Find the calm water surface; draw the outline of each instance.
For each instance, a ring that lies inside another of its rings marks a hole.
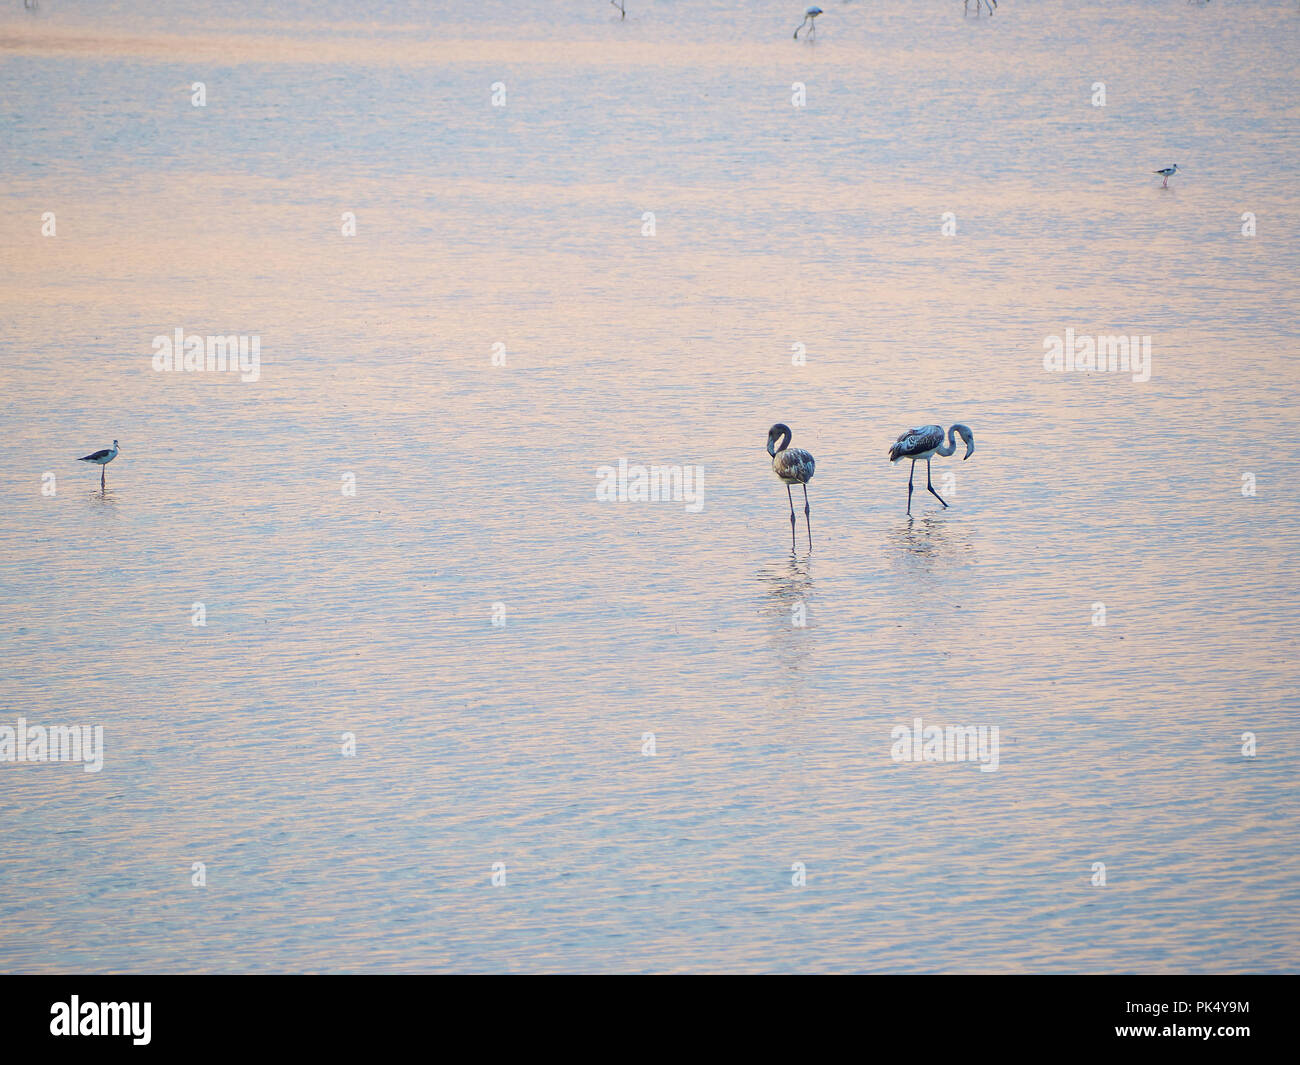
[[[963,18],[960,2],[829,3],[814,45],[789,39],[803,4],[631,1],[626,23],[604,2],[241,4],[44,2],[35,17],[10,4],[0,17],[0,632],[1,724],[102,724],[105,767],[0,763],[0,968],[9,971],[479,970],[1294,971],[1300,966],[1300,801],[1294,754],[1300,591],[1294,515],[1300,242],[1300,4],[1003,2],[995,18]],[[948,511],[921,491],[905,518],[907,469],[886,464],[887,445],[909,425],[962,420],[976,431],[976,455],[933,464]],[[152,370],[152,338],[186,332],[261,336],[261,378]],[[1000,728],[1000,768],[893,762],[891,729],[925,722]],[[1044,339],[1066,332],[1150,336],[1152,377],[1043,371]],[[705,504],[597,502],[596,469],[619,462],[702,466]],[[811,494],[815,551],[790,553],[787,506],[763,446],[778,419],[818,458]],[[120,438],[103,497],[96,472],[74,459]],[[1176,161],[1184,168],[1166,191],[1149,171]]]

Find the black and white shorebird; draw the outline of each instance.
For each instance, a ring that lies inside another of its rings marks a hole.
[[[910,502],[913,490],[913,479],[915,463],[921,459],[927,462],[927,489],[946,509],[948,505],[932,487],[930,472],[930,460],[933,455],[950,456],[956,451],[955,436],[959,434],[967,446],[963,460],[968,459],[974,451],[973,433],[968,426],[958,423],[950,427],[947,434],[948,442],[944,447],[944,431],[941,425],[929,425],[911,429],[900,435],[889,450],[889,458],[892,464],[904,459],[911,459],[912,465],[909,475],[907,512],[910,516]]]
[[[119,443],[115,438],[112,448],[100,450],[86,456],[81,457],[78,461],[93,463],[101,466],[101,490],[105,488],[105,468],[107,464],[115,459],[120,451]]]
[[[1171,166],[1152,172],[1155,174],[1164,178],[1162,187],[1167,188],[1169,178],[1173,176],[1178,171],[1179,167],[1176,163]]]
[[[798,35],[805,25],[809,26],[808,38],[815,38],[815,19],[823,13],[821,8],[813,6],[806,9],[804,19],[794,32],[794,39],[798,40]]]
[[[815,460],[807,450],[788,447],[792,437],[791,429],[783,423],[777,423],[769,429],[767,451],[772,457],[772,467],[775,474],[787,487],[787,493],[790,504],[790,517],[792,536],[792,550],[795,550],[795,534],[796,520],[791,491],[792,484],[803,485],[805,500],[805,517],[808,528],[809,552],[812,548],[809,505],[806,486],[815,473]]]

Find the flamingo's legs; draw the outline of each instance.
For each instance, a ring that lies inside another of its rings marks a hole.
[[[947,510],[947,505],[946,503],[933,487],[931,482],[930,469],[930,460],[927,459],[927,490],[936,497]]]

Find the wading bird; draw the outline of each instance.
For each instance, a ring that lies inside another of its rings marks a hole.
[[[101,491],[105,486],[105,468],[107,464],[117,457],[119,450],[119,443],[115,438],[112,449],[104,449],[82,457],[78,461],[88,462],[100,465],[101,469]]]
[[[947,504],[932,487],[930,472],[930,458],[935,454],[946,457],[952,455],[956,451],[955,435],[959,434],[968,448],[962,460],[968,459],[974,450],[973,432],[966,426],[957,422],[948,429],[948,444],[943,447],[944,431],[941,425],[929,425],[911,429],[900,435],[889,450],[890,463],[896,463],[903,459],[912,459],[912,466],[909,475],[907,512],[910,517],[910,502],[913,490],[913,475],[916,461],[923,460],[927,462],[927,489],[947,509]]]
[[[810,25],[808,36],[815,39],[815,19],[824,12],[817,6],[813,6],[806,9],[804,19],[794,32],[794,39],[798,40],[798,33],[803,29],[804,25]]]
[[[1173,176],[1179,169],[1178,164],[1173,165],[1153,172],[1155,174],[1163,177],[1164,181],[1162,187],[1167,188],[1169,178]]]
[[[792,536],[792,552],[795,548],[795,534],[796,520],[790,486],[797,483],[804,487],[806,521],[808,528],[809,550],[812,551],[810,515],[806,486],[813,476],[815,469],[815,460],[808,451],[788,447],[792,437],[790,428],[781,422],[770,427],[767,444],[767,451],[772,457],[772,467],[775,474],[787,487],[787,493],[790,504],[790,517]]]
[[[994,10],[997,6],[997,0],[974,0],[977,16],[980,14],[981,2],[983,2],[988,8],[990,16],[994,13]],[[964,14],[968,12],[971,0],[964,0]]]

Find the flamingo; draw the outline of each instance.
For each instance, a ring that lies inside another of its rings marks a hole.
[[[809,35],[810,38],[815,38],[815,19],[823,13],[822,9],[816,6],[812,6],[806,9],[803,22],[797,27],[794,33],[794,39],[798,40],[798,34],[805,24],[810,24]]]
[[[103,449],[82,457],[78,461],[88,462],[100,465],[101,469],[101,490],[105,489],[105,466],[118,456],[119,450],[119,443],[115,438],[112,449]]]
[[[892,464],[904,459],[912,459],[912,466],[909,476],[907,512],[910,517],[910,502],[913,490],[913,477],[916,460],[925,460],[927,464],[927,489],[947,509],[947,504],[932,487],[930,472],[930,458],[935,454],[946,457],[954,454],[956,447],[954,436],[959,434],[967,446],[963,460],[968,459],[974,451],[973,434],[969,427],[956,422],[948,430],[948,444],[944,446],[944,431],[941,425],[929,425],[910,429],[899,436],[888,452]]]
[[[789,427],[779,422],[769,429],[767,451],[772,457],[772,467],[775,474],[787,487],[787,493],[790,504],[790,519],[792,535],[792,552],[795,548],[795,537],[796,519],[790,486],[797,483],[803,485],[805,500],[805,517],[808,528],[809,552],[812,548],[809,506],[806,485],[813,477],[815,469],[815,460],[808,451],[788,447],[792,437]]]

